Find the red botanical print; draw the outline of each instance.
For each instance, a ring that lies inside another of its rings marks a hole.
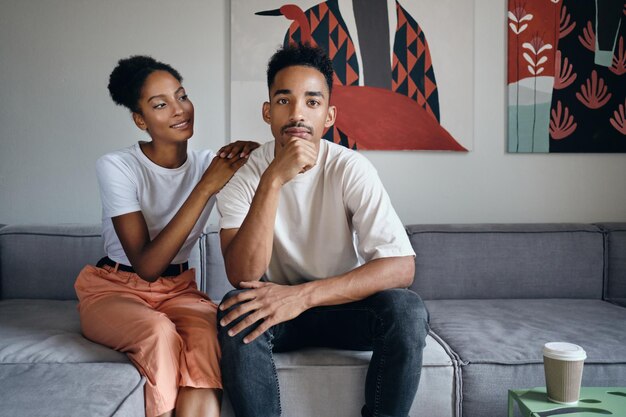
[[[563,5],[561,11],[559,30],[559,40],[565,37],[576,27],[576,22],[573,22],[570,24],[571,17],[567,10],[566,6]]]
[[[581,91],[576,93],[576,96],[580,102],[589,108],[596,109],[605,105],[611,98],[612,94],[608,92],[608,88],[603,79],[598,77],[597,72],[593,70],[590,78],[587,79],[585,84],[581,85]]]
[[[558,90],[565,88],[572,84],[577,78],[577,74],[573,72],[573,65],[569,61],[567,57],[565,57],[561,61],[561,51],[557,51],[555,61],[555,75],[554,88]]]
[[[626,50],[624,47],[624,38],[620,35],[618,46],[614,56],[613,57],[612,66],[608,69],[617,75],[623,75],[626,71]]]
[[[583,38],[579,34],[578,38],[582,45],[590,51],[595,52],[595,33],[591,21],[588,21],[586,26],[583,30]]]
[[[563,106],[560,100],[557,103],[557,108],[551,110],[551,117],[549,125],[549,130],[551,137],[555,140],[561,140],[569,136],[576,130],[577,126],[573,116],[569,114],[569,109]]]
[[[619,132],[624,135],[626,135],[626,111],[625,109],[626,105],[626,100],[625,105],[621,104],[618,106],[618,110],[614,110],[613,117],[610,118],[610,122],[613,127]]]

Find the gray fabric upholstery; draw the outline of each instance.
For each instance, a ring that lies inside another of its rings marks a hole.
[[[97,262],[105,254],[99,225],[82,225],[68,224],[66,225],[38,225],[6,226],[0,230],[0,296],[4,299],[19,298],[69,300],[77,298],[73,287],[76,277],[85,264]]]
[[[233,289],[226,276],[224,262],[222,254],[218,229],[214,227],[208,230],[201,238],[201,255],[204,262],[203,266],[206,272],[206,280],[204,290],[209,296],[213,300],[219,304],[224,295],[229,291]]]
[[[145,381],[128,359],[126,355],[87,340],[80,333],[79,317],[76,308],[77,302],[73,300],[44,300],[10,299],[0,301],[0,403],[3,410],[11,410],[11,416],[106,416],[127,417],[144,415],[143,385]]]
[[[87,340],[81,335],[79,318],[76,308],[77,301],[39,300],[19,300],[0,300],[0,363],[60,363],[105,362],[129,363],[126,355]]]
[[[542,363],[542,345],[551,341],[566,341],[582,345],[587,353],[583,383],[594,386],[623,386],[626,378],[626,309],[600,300],[578,300],[564,299],[530,300],[509,299],[505,300],[435,300],[425,301],[431,316],[430,327],[446,341],[462,365],[463,417],[493,417],[506,415],[507,389],[519,389],[545,385]]]
[[[358,417],[364,400],[363,387],[371,352],[340,351],[329,349],[307,349],[294,352],[275,354],[275,360],[280,382],[281,404],[284,416],[312,417],[327,416]],[[455,365],[442,347],[433,337],[429,335],[425,349],[421,381],[417,395],[409,415],[413,417],[423,416],[440,417],[455,415],[456,404]],[[225,399],[222,413],[223,417],[234,417],[229,401]]]
[[[601,230],[594,226],[581,224],[557,224],[521,225],[414,225],[407,228],[416,256],[415,282],[411,287],[424,299],[543,298],[602,298],[604,266],[604,239]]]
[[[603,223],[598,225],[608,233],[607,239],[608,259],[608,277],[605,295],[607,300],[621,305],[626,306],[626,223]]]
[[[565,340],[583,345],[589,354],[582,383],[589,385],[623,385],[626,380],[626,308],[602,301],[602,296],[614,302],[626,299],[626,223],[597,225],[561,224],[525,225],[408,225],[409,236],[417,254],[414,290],[423,297],[430,312],[432,332],[427,340],[421,384],[410,416],[500,417],[506,414],[506,389],[544,385],[540,349],[544,341]],[[73,284],[77,274],[85,264],[96,262],[103,254],[100,225],[43,225],[39,226],[7,226],[0,229],[0,404],[12,410],[12,415],[84,415],[143,416],[143,379],[125,356],[81,337]],[[369,353],[315,349],[277,355],[276,363],[281,383],[284,416],[358,416]],[[217,302],[231,287],[225,276],[217,230],[211,228],[201,238],[190,259],[202,288]],[[222,416],[233,416],[226,398]]]
[[[119,417],[144,416],[143,386],[144,381],[131,364],[113,363],[40,363],[36,364],[1,364],[0,369],[0,400],[1,414],[13,417],[108,417],[112,416]]]

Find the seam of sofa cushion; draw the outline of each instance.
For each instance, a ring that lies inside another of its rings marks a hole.
[[[143,387],[146,381],[146,377],[142,376],[137,384],[131,391],[118,405],[111,415],[111,417],[113,417],[117,415],[118,411],[125,405],[129,398],[133,396],[140,389],[144,390],[143,389]],[[142,395],[143,398],[143,392],[141,395]]]
[[[462,371],[461,367],[464,363],[456,352],[437,334],[431,329],[429,329],[429,334],[444,350],[449,357],[450,357],[453,368],[454,400],[454,407],[455,417],[462,417],[463,391]]]
[[[506,365],[511,366],[526,365],[530,365],[543,364],[543,360],[531,360],[509,361],[504,361],[482,360],[478,360],[474,361],[466,361],[462,363],[463,366],[475,364],[485,364]],[[626,361],[616,361],[618,362],[606,361],[602,362],[602,361],[585,360],[585,365],[615,365],[626,364]]]
[[[407,228],[407,234],[410,236],[421,234],[509,234],[507,235],[516,234],[551,234],[576,233],[605,234],[599,227],[598,230],[547,230],[525,231],[509,231],[505,230],[499,231],[495,230],[491,231],[487,231],[457,230],[459,231],[452,230],[448,231],[432,230],[410,231]]]
[[[606,301],[609,297],[608,291],[609,281],[609,275],[610,243],[610,237],[608,232],[603,231],[603,269],[602,292],[602,299]]]

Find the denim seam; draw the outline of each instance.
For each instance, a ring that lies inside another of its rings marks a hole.
[[[280,390],[280,386],[277,371],[274,360],[273,353],[273,349],[272,336],[268,334],[267,343],[270,355],[270,358],[274,376],[274,380],[278,396],[278,402],[279,416],[282,416],[282,410]]]
[[[382,350],[378,368],[375,397],[374,412],[374,416],[372,417],[376,417],[379,415],[380,407],[380,403],[382,380],[382,376],[383,368],[385,363],[386,351],[386,346],[385,339],[386,338],[382,337]],[[384,334],[384,321],[376,315],[376,314],[373,310],[367,309],[374,315],[381,326],[381,334]]]

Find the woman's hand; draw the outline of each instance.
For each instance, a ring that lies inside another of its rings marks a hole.
[[[201,182],[208,183],[212,194],[217,194],[235,173],[240,168],[247,162],[247,158],[238,154],[230,158],[223,158],[216,156],[211,162],[209,166],[204,173]]]
[[[230,159],[236,156],[243,158],[248,158],[250,153],[261,145],[259,143],[250,141],[237,141],[224,146],[216,154],[221,158],[225,158]]]

